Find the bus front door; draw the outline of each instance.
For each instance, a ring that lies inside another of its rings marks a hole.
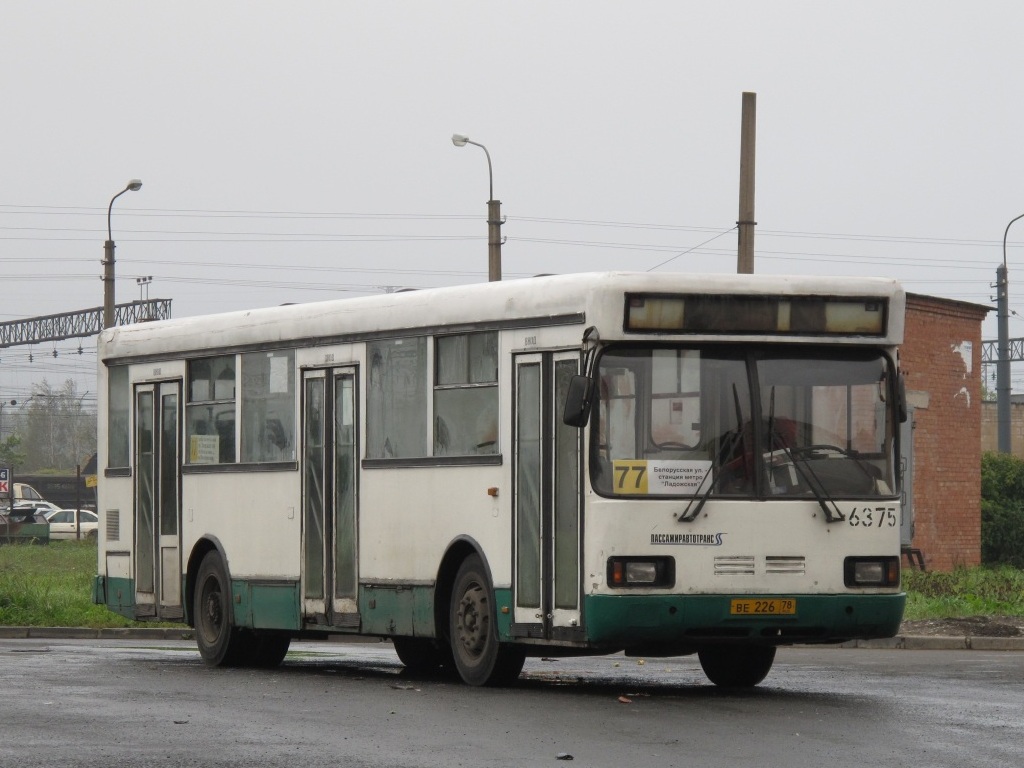
[[[135,492],[134,508],[135,552],[135,596],[136,612],[140,617],[153,616],[170,621],[183,618],[181,583],[180,510],[180,382],[175,381],[148,384],[135,388],[135,449],[134,462]]]
[[[579,353],[574,352],[521,355],[516,358],[516,385],[514,423],[515,559],[513,636],[574,640],[582,634],[580,603],[580,430],[562,424],[561,412],[570,379],[578,371]]]
[[[358,629],[357,555],[358,428],[356,390],[357,370],[354,366],[329,370],[310,370],[303,373],[303,448],[302,455],[303,555],[302,584],[304,621],[311,624]]]

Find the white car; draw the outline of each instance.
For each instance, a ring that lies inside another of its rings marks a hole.
[[[33,500],[31,501],[16,501],[15,505],[15,509],[31,508],[36,510],[40,514],[46,515],[61,509],[57,504],[43,500]]]
[[[75,539],[79,533],[76,527],[76,509],[58,509],[44,514],[49,525],[50,539]],[[98,517],[96,513],[89,510],[77,510],[80,517],[80,535],[82,539],[95,539],[98,531]]]

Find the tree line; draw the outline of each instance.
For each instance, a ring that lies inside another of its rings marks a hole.
[[[988,452],[982,455],[981,478],[981,511],[982,515],[981,534],[981,551],[982,563],[988,565],[1008,565],[1018,568],[1024,568],[1024,460],[1010,454]]]
[[[57,474],[74,473],[77,467],[84,464],[97,449],[97,427],[95,410],[86,410],[83,404],[86,394],[79,392],[75,382],[69,378],[60,388],[54,388],[46,381],[33,385],[32,394],[23,401],[4,401],[0,416],[0,466],[10,467],[15,477],[25,474],[52,473]]]

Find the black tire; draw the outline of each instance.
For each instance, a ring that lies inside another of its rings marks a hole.
[[[247,631],[239,633],[238,640],[242,647],[238,663],[243,666],[261,669],[272,669],[280,666],[286,655],[290,645],[291,636],[263,631]]]
[[[409,672],[419,675],[431,675],[440,673],[444,669],[452,667],[452,657],[448,648],[440,648],[435,640],[430,638],[401,636],[392,638],[395,651],[399,659]]]
[[[206,664],[219,667],[239,665],[244,659],[243,649],[238,630],[233,626],[230,585],[226,569],[220,556],[215,550],[205,554],[198,570],[194,596],[194,623],[196,640],[199,651]]]
[[[525,655],[520,649],[498,643],[493,590],[482,562],[478,556],[472,555],[462,563],[454,582],[449,613],[449,635],[455,668],[464,682],[474,686],[497,686],[510,684],[519,676],[525,661]]]
[[[698,658],[707,677],[718,687],[745,688],[755,686],[765,678],[771,669],[777,649],[772,646],[715,646],[704,648],[698,651]]]

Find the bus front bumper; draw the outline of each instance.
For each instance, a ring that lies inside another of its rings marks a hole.
[[[752,596],[748,595],[592,595],[584,598],[587,641],[598,647],[627,648],[634,646],[699,646],[726,642],[777,645],[800,643],[837,643],[849,640],[893,637],[898,633],[906,601],[906,593],[893,594],[783,595]],[[788,611],[784,613],[753,613],[759,611]]]

